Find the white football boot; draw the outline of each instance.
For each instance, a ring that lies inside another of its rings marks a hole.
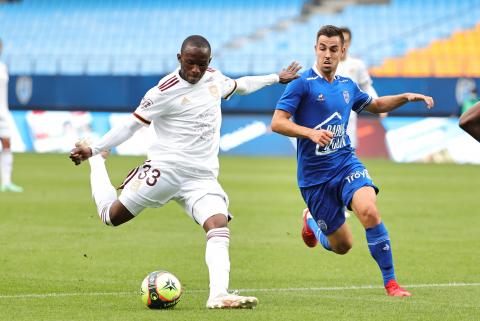
[[[241,296],[233,294],[226,294],[228,295],[218,297],[214,299],[209,299],[207,302],[206,307],[210,309],[251,309],[256,307],[258,303],[258,299],[256,297],[246,296]]]

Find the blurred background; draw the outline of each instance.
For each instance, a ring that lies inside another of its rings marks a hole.
[[[360,115],[358,127],[358,153],[361,157],[387,158],[400,162],[439,162],[480,163],[480,148],[478,143],[458,128],[458,118],[464,105],[478,100],[480,81],[480,0],[368,0],[245,0],[241,1],[191,0],[12,0],[0,2],[0,37],[3,42],[3,53],[0,58],[7,66],[10,76],[8,93],[15,129],[12,140],[14,151],[67,152],[79,137],[102,135],[136,108],[145,92],[177,67],[176,55],[184,38],[192,34],[200,34],[208,38],[214,51],[211,66],[232,77],[278,72],[292,60],[298,60],[307,70],[315,61],[314,48],[316,33],[322,25],[331,24],[350,27],[353,35],[349,54],[366,62],[373,80],[373,86],[380,96],[410,91],[434,96],[436,107],[429,112],[420,104],[410,104],[382,119],[366,114]],[[236,96],[223,103],[224,119],[222,130],[221,153],[237,155],[295,155],[294,142],[269,131],[270,117],[285,86],[275,85],[246,97]],[[115,151],[120,154],[141,154],[146,152],[138,140],[148,140],[149,130],[145,129]]]

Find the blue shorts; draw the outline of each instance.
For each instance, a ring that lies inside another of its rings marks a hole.
[[[372,186],[378,195],[379,190],[374,184],[369,175],[367,170],[361,162],[357,161],[346,166],[337,173],[337,175],[327,182],[317,185],[309,187],[300,188],[303,197],[313,217],[324,234],[328,235],[334,232],[344,224],[345,220],[344,206],[351,210],[351,204],[354,193],[363,186]]]

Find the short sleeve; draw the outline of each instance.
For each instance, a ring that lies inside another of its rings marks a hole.
[[[294,115],[300,103],[305,92],[305,84],[303,78],[297,78],[286,86],[285,90],[278,102],[275,109],[283,110],[293,115]]]
[[[154,118],[164,115],[169,111],[168,107],[164,102],[165,99],[161,92],[155,87],[148,91],[142,99],[139,105],[134,112],[133,116],[141,123],[148,126]]]
[[[223,99],[228,100],[234,93],[237,87],[237,84],[235,80],[228,77],[224,75],[219,71],[214,71],[218,74],[216,76],[220,88],[221,96]]]
[[[359,113],[371,103],[372,99],[372,97],[360,89],[358,85],[357,84],[353,82],[354,88],[354,99],[352,109],[354,112]]]

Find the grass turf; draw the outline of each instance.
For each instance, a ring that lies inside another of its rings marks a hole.
[[[221,157],[221,182],[231,201],[230,208],[235,217],[231,224],[231,289],[246,289],[242,293],[257,296],[261,302],[256,310],[222,311],[207,311],[204,306],[207,296],[208,276],[204,258],[205,237],[202,229],[190,220],[175,203],[160,209],[148,209],[133,221],[114,229],[101,224],[90,196],[88,164],[75,168],[65,155],[45,154],[16,154],[14,173],[15,182],[25,188],[24,194],[0,193],[0,320],[330,320],[480,320],[480,256],[478,250],[480,237],[478,199],[480,188],[480,169],[475,166],[408,164],[396,164],[385,161],[366,161],[367,168],[381,190],[378,200],[380,210],[391,237],[397,276],[401,284],[411,285],[412,298],[391,298],[384,295],[380,273],[367,248],[363,230],[356,218],[347,219],[354,234],[354,247],[348,255],[339,256],[318,248],[310,249],[304,246],[300,237],[302,201],[295,182],[295,159]],[[147,273],[159,269],[169,270],[179,277],[186,291],[176,309],[163,311],[150,310],[142,306],[139,294],[140,283]],[[113,184],[120,183],[129,170],[143,159],[130,157],[111,157],[107,163]],[[447,285],[455,282],[468,284]]]

